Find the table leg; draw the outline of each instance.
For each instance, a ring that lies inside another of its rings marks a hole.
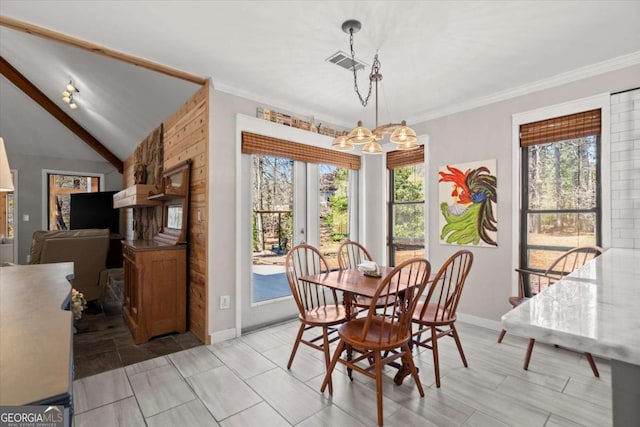
[[[345,310],[346,320],[348,321],[355,317],[354,312],[357,314],[353,305],[353,295],[348,292],[343,292],[343,303]],[[347,358],[348,362],[352,360],[352,349],[351,345],[346,345]],[[353,381],[352,370],[351,368],[347,368],[347,373],[350,380]]]

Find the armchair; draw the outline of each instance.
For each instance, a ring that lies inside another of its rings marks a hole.
[[[74,262],[74,274],[71,280],[72,287],[83,293],[87,301],[97,300],[101,297],[106,284],[107,277],[106,262],[109,243],[109,229],[86,229],[84,230],[55,230],[51,231],[41,230],[35,231],[32,236],[31,259],[30,264],[42,264],[62,262]]]

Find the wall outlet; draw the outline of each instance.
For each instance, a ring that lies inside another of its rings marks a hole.
[[[228,295],[224,295],[220,297],[220,304],[219,302],[220,309],[229,309],[230,307],[230,296]]]

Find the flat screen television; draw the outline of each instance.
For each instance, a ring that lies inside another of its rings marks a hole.
[[[98,229],[108,228],[112,234],[120,234],[120,209],[113,209],[113,195],[117,192],[113,191],[106,191],[104,192],[82,193],[72,193],[70,196],[70,230],[95,228]]]

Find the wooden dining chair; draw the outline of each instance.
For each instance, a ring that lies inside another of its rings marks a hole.
[[[473,262],[473,254],[468,250],[460,250],[447,259],[435,276],[430,286],[425,300],[417,303],[413,315],[412,321],[417,327],[416,331],[412,333],[413,339],[412,344],[433,350],[434,370],[436,381],[436,386],[440,388],[440,378],[438,344],[438,339],[447,335],[454,339],[464,366],[468,366],[455,325],[457,308],[461,297],[464,285]]]
[[[347,240],[341,244],[338,250],[338,261],[340,269],[355,269],[364,261],[372,261],[373,259],[368,250],[361,244],[357,242],[349,240]]]
[[[381,282],[374,295],[366,317],[355,318],[338,327],[339,341],[321,388],[322,393],[329,384],[329,393],[332,394],[331,385],[331,375],[337,363],[345,364],[348,368],[374,379],[376,383],[377,407],[377,417],[378,425],[383,426],[382,387],[383,376],[382,369],[400,358],[405,366],[410,370],[420,394],[424,398],[424,391],[414,364],[409,344],[411,337],[411,313],[427,284],[431,269],[429,261],[422,258],[415,258],[406,261],[394,268]],[[360,355],[352,358],[342,353],[346,349],[353,349]],[[385,299],[388,303],[376,312],[376,300]],[[410,286],[405,290],[401,290],[397,283],[406,283]]]
[[[373,261],[372,257],[366,248],[361,244],[355,241],[347,240],[341,244],[338,250],[338,261],[340,270],[349,269],[357,269],[358,265],[365,261]],[[354,295],[354,304],[360,313],[361,312],[365,311],[370,307],[372,299],[361,295]],[[381,300],[376,303],[376,308],[384,306],[386,302]]]
[[[337,340],[336,330],[335,326],[346,321],[346,313],[343,305],[339,303],[335,290],[331,290],[321,286],[300,280],[300,277],[319,274],[329,271],[327,262],[316,247],[306,244],[301,244],[292,248],[285,259],[286,276],[299,312],[300,326],[287,366],[290,370],[300,342],[324,353],[326,366],[328,369],[330,360],[329,344]],[[333,386],[329,383],[330,392]],[[316,333],[319,328],[321,333]]]
[[[565,276],[566,276],[585,264],[589,261],[602,253],[603,249],[597,246],[580,246],[569,250],[561,255],[543,272],[517,268],[516,270],[519,275],[519,288],[518,295],[509,298],[509,302],[514,308],[518,306]],[[528,370],[533,348],[535,343],[535,339],[530,337],[528,345],[527,352],[525,356],[524,369]],[[599,378],[599,372],[593,357],[590,352],[584,352],[585,356],[595,376]],[[503,329],[500,334],[497,343],[501,343],[507,331]]]

